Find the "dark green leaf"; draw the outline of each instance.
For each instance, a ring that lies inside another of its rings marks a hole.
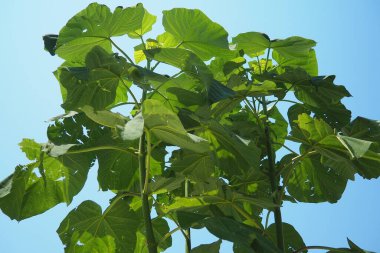
[[[61,223],[57,231],[62,241],[66,247],[65,252],[74,252],[88,241],[86,239],[90,236],[94,238],[112,238],[116,246],[116,252],[133,252],[136,244],[136,234],[137,230],[140,225],[140,214],[131,209],[129,205],[125,201],[118,199],[113,202],[103,213],[101,207],[93,201],[86,201],[81,204],[75,209],[71,211]],[[92,248],[92,251],[99,251],[99,248]]]
[[[287,223],[282,223],[283,232],[284,238],[285,252],[288,253],[292,253],[299,249],[304,247],[306,246],[302,238],[292,225],[291,225]],[[266,229],[265,234],[269,236],[272,241],[276,244],[277,244],[276,229],[276,224],[272,224]],[[308,251],[304,251],[302,252],[306,252]]]
[[[218,240],[218,241],[208,244],[202,244],[196,247],[191,250],[191,253],[206,253],[204,252],[211,253],[219,253],[221,242],[222,244],[222,240]]]

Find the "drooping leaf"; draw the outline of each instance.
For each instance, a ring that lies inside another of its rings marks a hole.
[[[11,179],[9,179],[2,190],[0,201],[0,207],[4,213],[8,215],[11,219],[22,220],[46,211],[60,203],[65,203],[70,204],[73,198],[83,187],[94,158],[92,154],[72,154],[68,153],[57,157],[49,157],[45,154],[40,161],[41,155],[36,156],[36,152],[38,144],[30,140],[24,140],[21,144],[22,150],[26,151],[28,157],[35,159],[37,161],[25,166],[17,166]]]
[[[181,8],[176,8],[168,11],[163,11],[163,24],[165,31],[171,34],[175,39],[180,41],[182,47],[191,50],[203,60],[209,60],[211,57],[216,56],[226,55],[230,54],[227,39],[228,35],[224,28],[209,19],[202,11],[195,9],[193,10]]]
[[[86,239],[89,235],[94,238],[102,238],[107,237],[113,239],[116,247],[115,252],[133,252],[136,244],[136,233],[141,221],[140,218],[140,214],[131,209],[129,205],[124,201],[119,199],[114,202],[103,212],[99,205],[92,201],[84,201],[75,209],[71,211],[61,223],[57,231],[61,240],[66,246],[65,252],[75,252],[76,248],[88,242]],[[99,248],[93,249],[92,250],[100,250]]]
[[[145,125],[157,138],[165,142],[187,149],[200,153],[207,152],[209,149],[209,145],[206,140],[191,134],[187,133],[177,115],[164,106],[159,100],[148,99],[144,101],[142,114],[143,114]]]
[[[212,217],[202,220],[203,225],[207,228],[209,232],[213,234],[219,238],[230,241],[245,247],[247,249],[251,249],[251,252],[264,253],[264,252],[271,253],[279,253],[280,251],[272,242],[263,237],[260,231],[256,229],[243,224],[233,220],[226,217]]]
[[[84,112],[88,118],[101,125],[106,126],[112,128],[117,128],[123,126],[125,123],[125,117],[118,113],[114,113],[110,111],[107,110],[95,111],[94,108],[88,105],[85,105],[79,109]]]

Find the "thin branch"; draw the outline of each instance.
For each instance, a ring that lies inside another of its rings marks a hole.
[[[351,249],[345,248],[336,248],[324,246],[306,246],[304,247],[303,247],[294,251],[293,253],[300,253],[307,250],[319,249],[332,251],[336,252],[340,252],[345,253],[343,252],[351,251]]]
[[[121,77],[120,79],[122,83],[126,88],[128,92],[132,97],[132,98],[134,101],[136,106],[140,109],[140,104],[134,94],[129,87],[124,81]]]
[[[116,44],[113,40],[109,38],[109,40],[113,46],[115,46],[118,50],[120,52],[128,59],[128,61],[134,65],[134,63],[132,59]]]

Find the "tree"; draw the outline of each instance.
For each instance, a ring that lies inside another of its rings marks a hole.
[[[89,169],[97,159],[99,166],[98,179],[101,189],[116,192],[109,207],[103,212],[95,202],[86,201],[72,211],[57,230],[68,251],[134,252],[163,250],[170,246],[170,234],[166,219],[172,219],[185,236],[188,252],[191,248],[190,228],[205,227],[219,238],[233,242],[235,252],[301,252],[305,246],[298,234],[290,224],[281,223],[281,201],[336,202],[344,191],[347,180],[357,173],[366,179],[379,177],[378,122],[362,118],[351,121],[349,112],[339,100],[350,95],[344,87],[335,85],[333,76],[317,77],[317,67],[313,41],[298,37],[292,37],[282,40],[272,40],[265,34],[251,32],[238,35],[232,41],[234,48],[229,47],[226,31],[197,10],[175,9],[164,12],[163,24],[166,32],[155,39],[143,40],[143,35],[150,30],[155,18],[140,5],[130,8],[118,8],[111,12],[105,5],[92,4],[70,20],[58,35],[44,36],[46,49],[52,54],[56,54],[67,61],[54,73],[60,83],[66,115],[55,118],[48,130],[48,143],[42,145],[26,138],[20,146],[32,163],[16,167],[15,173],[2,182],[0,204],[2,211],[13,219],[21,220],[41,213],[61,202],[69,203],[83,186]],[[114,42],[113,37],[123,35],[142,40],[135,48],[134,61]],[[165,63],[180,71],[171,77],[156,71],[156,67]],[[268,227],[261,223],[263,210],[273,211],[276,223]],[[275,106],[282,102],[294,104],[288,110],[287,121]],[[191,251],[219,250],[220,240],[213,244],[200,246]],[[341,252],[360,252],[359,248],[349,241],[349,249],[334,250]],[[114,111],[123,106],[132,110],[124,116]],[[141,100],[137,99],[132,84],[142,90]],[[293,151],[297,146],[288,147],[288,142],[299,143],[299,152]],[[288,149],[289,153],[279,158],[280,148]],[[152,219],[150,215],[152,206],[159,215]],[[136,65],[145,60],[146,68]]]

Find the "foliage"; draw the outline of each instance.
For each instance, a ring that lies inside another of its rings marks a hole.
[[[17,166],[14,173],[0,183],[0,207],[4,214],[19,221],[42,213],[62,202],[69,204],[86,182],[88,170],[98,161],[98,179],[101,190],[114,192],[115,196],[104,211],[95,202],[85,201],[67,215],[57,231],[65,247],[65,252],[161,252],[171,246],[171,234],[180,230],[185,237],[187,252],[218,252],[222,240],[231,241],[235,253],[258,252],[303,252],[315,248],[327,249],[331,252],[366,252],[348,239],[349,248],[331,248],[323,246],[306,246],[293,225],[281,222],[281,208],[283,201],[316,203],[323,202],[336,202],[341,198],[348,180],[353,180],[356,174],[366,179],[378,178],[380,174],[380,122],[360,117],[351,121],[351,113],[342,103],[342,99],[351,96],[344,86],[334,84],[334,76],[319,76],[314,41],[300,37],[291,37],[284,39],[271,39],[266,34],[254,32],[241,33],[228,42],[228,34],[223,27],[212,21],[201,11],[178,8],[162,12],[165,32],[155,38],[144,38],[157,19],[140,4],[129,8],[118,7],[112,12],[107,6],[93,3],[70,19],[57,35],[44,35],[45,49],[52,55],[57,55],[65,61],[55,72],[62,94],[64,115],[54,118],[47,130],[48,143],[41,144],[26,138],[19,145],[31,163]],[[220,239],[214,243],[191,248],[190,229],[204,228]],[[133,60],[113,40],[119,36],[128,37],[135,43]],[[172,76],[156,71],[157,65],[167,65],[165,71],[176,73]],[[274,212],[275,223],[268,225],[262,218]],[[172,221],[178,226],[169,232],[168,220]],[[140,90],[141,97],[134,94]]]

